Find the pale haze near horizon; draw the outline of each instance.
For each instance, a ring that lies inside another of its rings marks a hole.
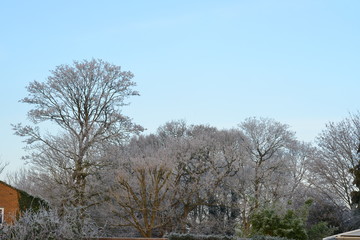
[[[51,70],[62,64],[71,64],[75,60],[96,58],[121,66],[124,70],[133,72],[140,96],[129,99],[130,105],[124,109],[124,113],[149,130],[144,133],[156,132],[157,127],[170,120],[185,119],[188,124],[207,124],[220,128],[232,128],[248,117],[267,117],[289,125],[300,141],[313,142],[328,122],[340,120],[358,111],[359,67],[360,60],[359,1],[278,1],[259,1],[10,1],[0,3],[1,36],[0,41],[1,81],[0,160],[10,163],[6,172],[14,172],[25,165],[20,158],[24,155],[22,139],[14,135],[10,125],[21,122],[26,123],[26,114],[30,107],[17,101],[27,96],[25,87],[33,80],[45,81]]]

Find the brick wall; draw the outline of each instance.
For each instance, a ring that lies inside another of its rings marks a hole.
[[[18,200],[19,198],[19,194],[17,190],[1,182],[0,183],[0,208],[4,208],[4,221],[9,223],[12,222],[19,210],[19,204]]]

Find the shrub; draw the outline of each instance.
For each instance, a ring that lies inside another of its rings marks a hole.
[[[99,234],[99,230],[95,224],[86,219],[81,219],[77,211],[68,212],[68,213],[61,216],[58,214],[56,210],[48,210],[43,208],[35,212],[31,210],[24,212],[20,218],[11,225],[4,224],[0,229],[0,239],[13,240],[69,240],[82,239],[85,237],[97,237]]]
[[[286,214],[280,214],[273,209],[265,208],[255,213],[252,217],[251,221],[253,229],[252,230],[254,235],[258,234],[261,235],[282,237],[295,239],[296,240],[307,240],[308,238],[305,228],[305,225],[301,216],[298,216],[293,210],[289,210],[284,213]]]
[[[334,233],[337,229],[336,227],[332,227],[330,226],[325,222],[319,222],[311,227],[307,232],[310,240],[322,240],[324,237],[329,236],[334,234]]]

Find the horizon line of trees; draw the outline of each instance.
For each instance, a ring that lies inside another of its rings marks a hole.
[[[32,165],[28,168],[10,176],[11,183],[27,192],[45,199],[63,215],[75,208],[84,223],[89,216],[110,235],[157,237],[173,232],[184,233],[237,235],[244,237],[259,234],[306,240],[316,240],[333,233],[360,227],[359,201],[360,171],[359,163],[360,113],[353,114],[338,123],[329,123],[317,138],[315,144],[299,141],[287,125],[270,118],[248,117],[234,128],[220,130],[207,124],[188,125],[184,120],[170,121],[159,127],[156,133],[142,134],[143,128],[121,113],[121,108],[128,104],[124,101],[129,97],[139,95],[134,89],[133,74],[106,62],[95,59],[57,67],[45,82],[32,81],[27,88],[29,95],[21,101],[33,105],[28,115],[34,126],[14,125],[15,134],[26,138],[29,154],[25,159]],[[43,133],[39,127],[42,122],[53,122],[59,129],[59,134]]]

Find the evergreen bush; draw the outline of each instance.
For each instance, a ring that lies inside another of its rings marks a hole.
[[[307,233],[310,240],[322,240],[324,237],[329,236],[334,234],[334,233],[337,229],[338,228],[329,226],[326,222],[320,222],[316,224],[310,227],[312,228],[308,229]]]
[[[272,208],[266,208],[260,210],[253,215],[251,220],[252,226],[252,230],[254,235],[275,236],[289,238],[296,240],[307,240],[308,238],[303,218],[295,213],[296,212],[292,210],[288,210],[283,214],[279,213],[279,212]]]

